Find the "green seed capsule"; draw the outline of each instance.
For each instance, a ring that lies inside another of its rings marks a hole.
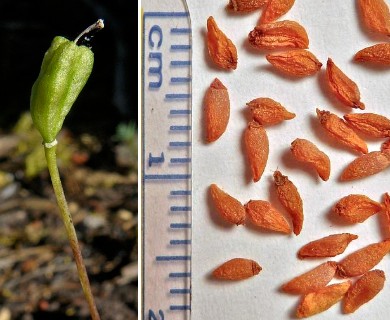
[[[93,65],[94,57],[93,52],[88,48],[84,46],[79,46],[74,42],[62,37],[57,36],[53,40],[51,45],[44,57],[39,75],[32,88],[30,103],[30,109],[33,122],[35,126],[42,136],[45,143],[53,142],[61,129],[65,118],[76,99],[86,83],[91,73]]]

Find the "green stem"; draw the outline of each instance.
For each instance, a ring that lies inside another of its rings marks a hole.
[[[92,319],[95,320],[100,320],[100,318],[92,293],[86,269],[84,264],[72,219],[64,193],[58,170],[56,158],[56,146],[49,148],[45,147],[45,155],[52,183],[63,222],[65,226],[67,234],[74,257],[77,267],[79,277],[86,299],[88,303]]]

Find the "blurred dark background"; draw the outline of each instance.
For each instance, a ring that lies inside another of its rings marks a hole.
[[[137,0],[112,0],[108,1],[98,0],[0,0],[0,86],[1,98],[0,128],[7,129],[15,123],[22,111],[29,109],[29,99],[31,87],[38,75],[44,53],[49,48],[52,38],[58,35],[73,39],[83,30],[99,18],[105,19],[105,29],[97,33],[91,43],[95,56],[95,65],[91,76],[85,88],[65,121],[65,125],[74,133],[90,132],[94,134],[107,136],[113,134],[118,122],[137,121],[137,57],[138,53],[137,44]]]

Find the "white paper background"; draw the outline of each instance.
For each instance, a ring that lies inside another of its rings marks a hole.
[[[347,254],[370,243],[382,240],[385,236],[381,230],[379,217],[374,216],[361,224],[343,226],[329,216],[330,208],[342,197],[352,193],[362,193],[378,201],[389,188],[390,170],[360,181],[344,183],[338,181],[341,172],[357,155],[328,138],[315,117],[315,108],[326,109],[341,116],[351,110],[340,104],[327,93],[324,83],[324,67],[316,76],[299,79],[285,78],[271,68],[263,54],[252,49],[247,42],[247,36],[257,22],[260,11],[244,15],[232,15],[225,10],[226,0],[212,1],[188,0],[192,23],[193,42],[193,203],[192,320],[224,319],[264,320],[273,319],[292,319],[299,296],[284,294],[278,291],[282,284],[296,276],[315,267],[328,259],[305,261],[297,259],[296,252],[303,245],[312,240],[335,233],[348,232],[359,235],[359,239],[352,242],[344,254],[334,258],[337,262]],[[375,112],[389,116],[389,93],[390,71],[354,64],[351,59],[356,51],[387,39],[368,34],[361,27],[355,1],[319,0],[297,0],[291,11],[279,20],[288,19],[297,21],[307,29],[310,42],[309,48],[325,66],[327,58],[331,57],[334,61],[360,88],[362,100],[366,105],[366,112]],[[209,200],[207,191],[210,184],[215,183],[244,203],[252,199],[266,199],[282,210],[273,190],[272,175],[277,168],[295,183],[303,199],[305,219],[302,232],[298,237],[264,232],[251,227],[227,225],[218,217]],[[280,102],[289,110],[298,114],[295,119],[267,129],[270,143],[270,154],[264,174],[258,183],[252,183],[243,151],[242,135],[249,117],[245,104],[256,97],[270,97]],[[216,76],[228,87],[231,103],[231,118],[226,132],[216,143],[205,144],[203,138],[203,99],[205,91]],[[215,68],[209,60],[205,44],[206,20],[212,14],[218,25],[236,45],[238,52],[238,69],[232,72],[226,72]],[[321,181],[312,170],[295,161],[289,151],[290,143],[297,137],[309,139],[330,156],[332,167],[330,180],[326,182]],[[263,269],[259,275],[248,280],[230,283],[213,281],[210,277],[210,272],[221,263],[235,257],[247,257],[258,261]],[[342,315],[339,304],[311,319],[386,319],[390,313],[390,285],[386,283],[384,290],[372,301],[351,315]],[[387,255],[377,267],[383,270],[390,276],[390,259]],[[369,140],[369,151],[378,150],[382,140]]]

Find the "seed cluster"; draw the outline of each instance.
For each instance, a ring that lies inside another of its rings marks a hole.
[[[350,254],[339,262],[328,261],[282,285],[281,291],[291,294],[298,294],[302,297],[295,314],[299,318],[308,317],[326,310],[343,299],[343,313],[354,312],[380,292],[384,286],[385,274],[380,270],[372,270],[390,250],[390,238],[381,242],[371,244]],[[268,54],[264,57],[280,73],[296,78],[316,75],[322,67],[322,63],[308,49],[309,39],[305,28],[297,22],[288,20],[276,21],[290,10],[295,0],[230,0],[226,8],[232,13],[247,13],[263,8],[258,24],[249,32],[248,41],[252,47],[261,51],[279,50]],[[318,124],[334,140],[360,155],[343,170],[339,182],[365,178],[378,173],[390,166],[390,119],[383,115],[372,113],[348,113],[341,118],[329,111],[316,108]],[[303,201],[294,183],[277,169],[273,175],[275,192],[285,212],[279,212],[270,201],[262,200],[251,200],[243,204],[214,184],[209,187],[214,208],[225,222],[244,226],[247,220],[254,226],[278,233],[299,235],[304,225]],[[268,160],[270,145],[266,128],[295,118],[296,114],[287,110],[282,104],[268,97],[259,97],[247,103],[251,118],[243,132],[245,157],[255,183],[261,180]],[[205,94],[205,142],[211,143],[221,138],[228,127],[230,116],[230,104],[228,90],[219,79],[215,79]],[[361,223],[373,215],[382,212],[387,218],[387,228],[390,233],[390,195],[386,193],[382,204],[360,194],[350,194],[339,200],[333,207],[333,213],[348,224]],[[329,57],[326,64],[326,81],[329,95],[333,95],[343,106],[358,110],[365,110],[366,106],[361,100],[359,87]],[[206,41],[210,59],[219,68],[231,71],[238,67],[238,54],[235,45],[218,27],[212,16],[207,21],[207,31]],[[298,138],[291,142],[291,156],[298,161],[309,164],[323,181],[328,181],[331,174],[331,162],[328,156],[309,140],[304,138]],[[327,236],[310,242],[301,248],[298,253],[299,259],[333,257],[343,253],[351,241],[359,237],[349,232]],[[363,25],[371,32],[390,35],[390,11],[384,0],[358,0],[358,8]],[[214,278],[228,280],[242,280],[258,274],[263,269],[253,259],[235,258],[224,263],[213,271]],[[390,43],[382,43],[361,50],[353,57],[356,62],[377,64],[384,68],[390,66]],[[385,139],[380,150],[369,152],[364,137]],[[360,277],[355,282],[348,280],[344,282],[328,285],[335,276],[342,277]]]

